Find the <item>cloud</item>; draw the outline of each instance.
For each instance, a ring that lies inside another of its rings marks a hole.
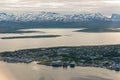
[[[46,11],[44,10],[49,11],[66,11],[70,12],[68,11],[72,12],[75,11],[73,12],[77,11],[75,12],[100,12],[104,14],[108,15],[112,13],[120,13],[120,1],[118,0],[1,0],[0,3],[0,10],[13,11],[36,11],[34,10],[41,11],[43,10]]]

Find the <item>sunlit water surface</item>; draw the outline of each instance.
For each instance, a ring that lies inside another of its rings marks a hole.
[[[101,45],[120,44],[120,33],[118,32],[101,33],[91,33],[77,32],[73,32],[76,30],[80,30],[78,29],[31,29],[35,31],[41,31],[46,33],[33,33],[17,34],[0,34],[0,38],[3,37],[21,36],[42,35],[63,35],[60,37],[44,38],[35,38],[27,39],[29,38],[24,39],[20,38],[22,39],[0,39],[0,52],[5,51],[10,51],[22,49],[35,48],[49,47],[62,46],[80,46],[87,45],[85,46],[90,45]],[[30,28],[29,31],[31,30]]]
[[[27,64],[23,64],[17,63],[19,64],[15,64],[0,62],[2,64],[6,67],[4,68],[7,68],[7,72],[11,73],[14,79],[15,80],[120,80],[120,72],[111,71],[106,69],[101,68],[85,67],[75,67],[74,69],[72,68],[62,69],[64,68],[55,68],[48,66],[40,65],[34,64],[36,63]],[[9,80],[13,80],[13,79],[9,79]]]

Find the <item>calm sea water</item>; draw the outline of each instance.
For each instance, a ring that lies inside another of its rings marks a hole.
[[[28,64],[23,64],[17,63],[19,64],[15,64],[0,62],[0,66],[2,63],[6,68],[9,73],[12,74],[14,80],[120,80],[120,72],[111,71],[106,69],[99,68],[87,67],[77,67],[73,69],[69,68],[65,69],[61,68],[55,68],[47,66],[42,65],[38,65],[34,63]],[[13,79],[8,79],[11,80]]]
[[[3,37],[20,36],[42,35],[62,35],[61,37],[49,38],[36,38],[32,39],[34,38],[29,39],[25,38],[27,39],[0,39],[0,52],[5,51],[9,51],[22,49],[33,48],[49,47],[62,46],[74,46],[91,45],[99,45],[116,44],[120,44],[120,33],[113,33],[115,32],[107,33],[90,33],[78,32],[74,32],[72,31],[78,30],[80,29],[29,29],[29,31],[31,30],[38,31],[42,31],[46,33],[34,33],[18,34],[0,34],[0,38]]]

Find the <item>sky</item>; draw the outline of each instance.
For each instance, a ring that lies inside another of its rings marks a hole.
[[[120,0],[0,0],[0,11],[14,11],[12,12],[17,11],[21,12],[30,11],[56,11],[71,12],[84,12],[95,13],[99,12],[106,15],[111,15],[113,13],[120,13]]]

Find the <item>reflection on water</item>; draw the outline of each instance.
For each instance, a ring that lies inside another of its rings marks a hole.
[[[73,68],[64,69],[62,68],[55,68],[47,66],[40,65],[34,64],[36,63],[26,64],[15,64],[0,62],[3,63],[6,67],[7,69],[8,67],[9,72],[11,72],[15,78],[17,80],[119,80],[120,78],[120,72],[111,71],[106,69],[97,68],[89,67],[77,67],[73,69]]]
[[[7,40],[0,39],[0,45],[3,45],[0,48],[0,52],[4,51],[15,50],[21,49],[32,48],[48,47],[63,46],[74,46],[91,45],[101,45],[105,44],[103,45],[110,44],[120,44],[120,33],[113,33],[115,32],[107,33],[92,33],[76,32],[72,32],[79,29],[33,29],[36,31],[41,31],[46,33],[33,33],[17,34],[0,34],[0,38],[3,37],[19,36],[23,36],[40,35],[62,35],[61,37],[53,38],[41,38],[37,39],[39,38],[33,39],[13,39],[15,40],[5,39]]]

